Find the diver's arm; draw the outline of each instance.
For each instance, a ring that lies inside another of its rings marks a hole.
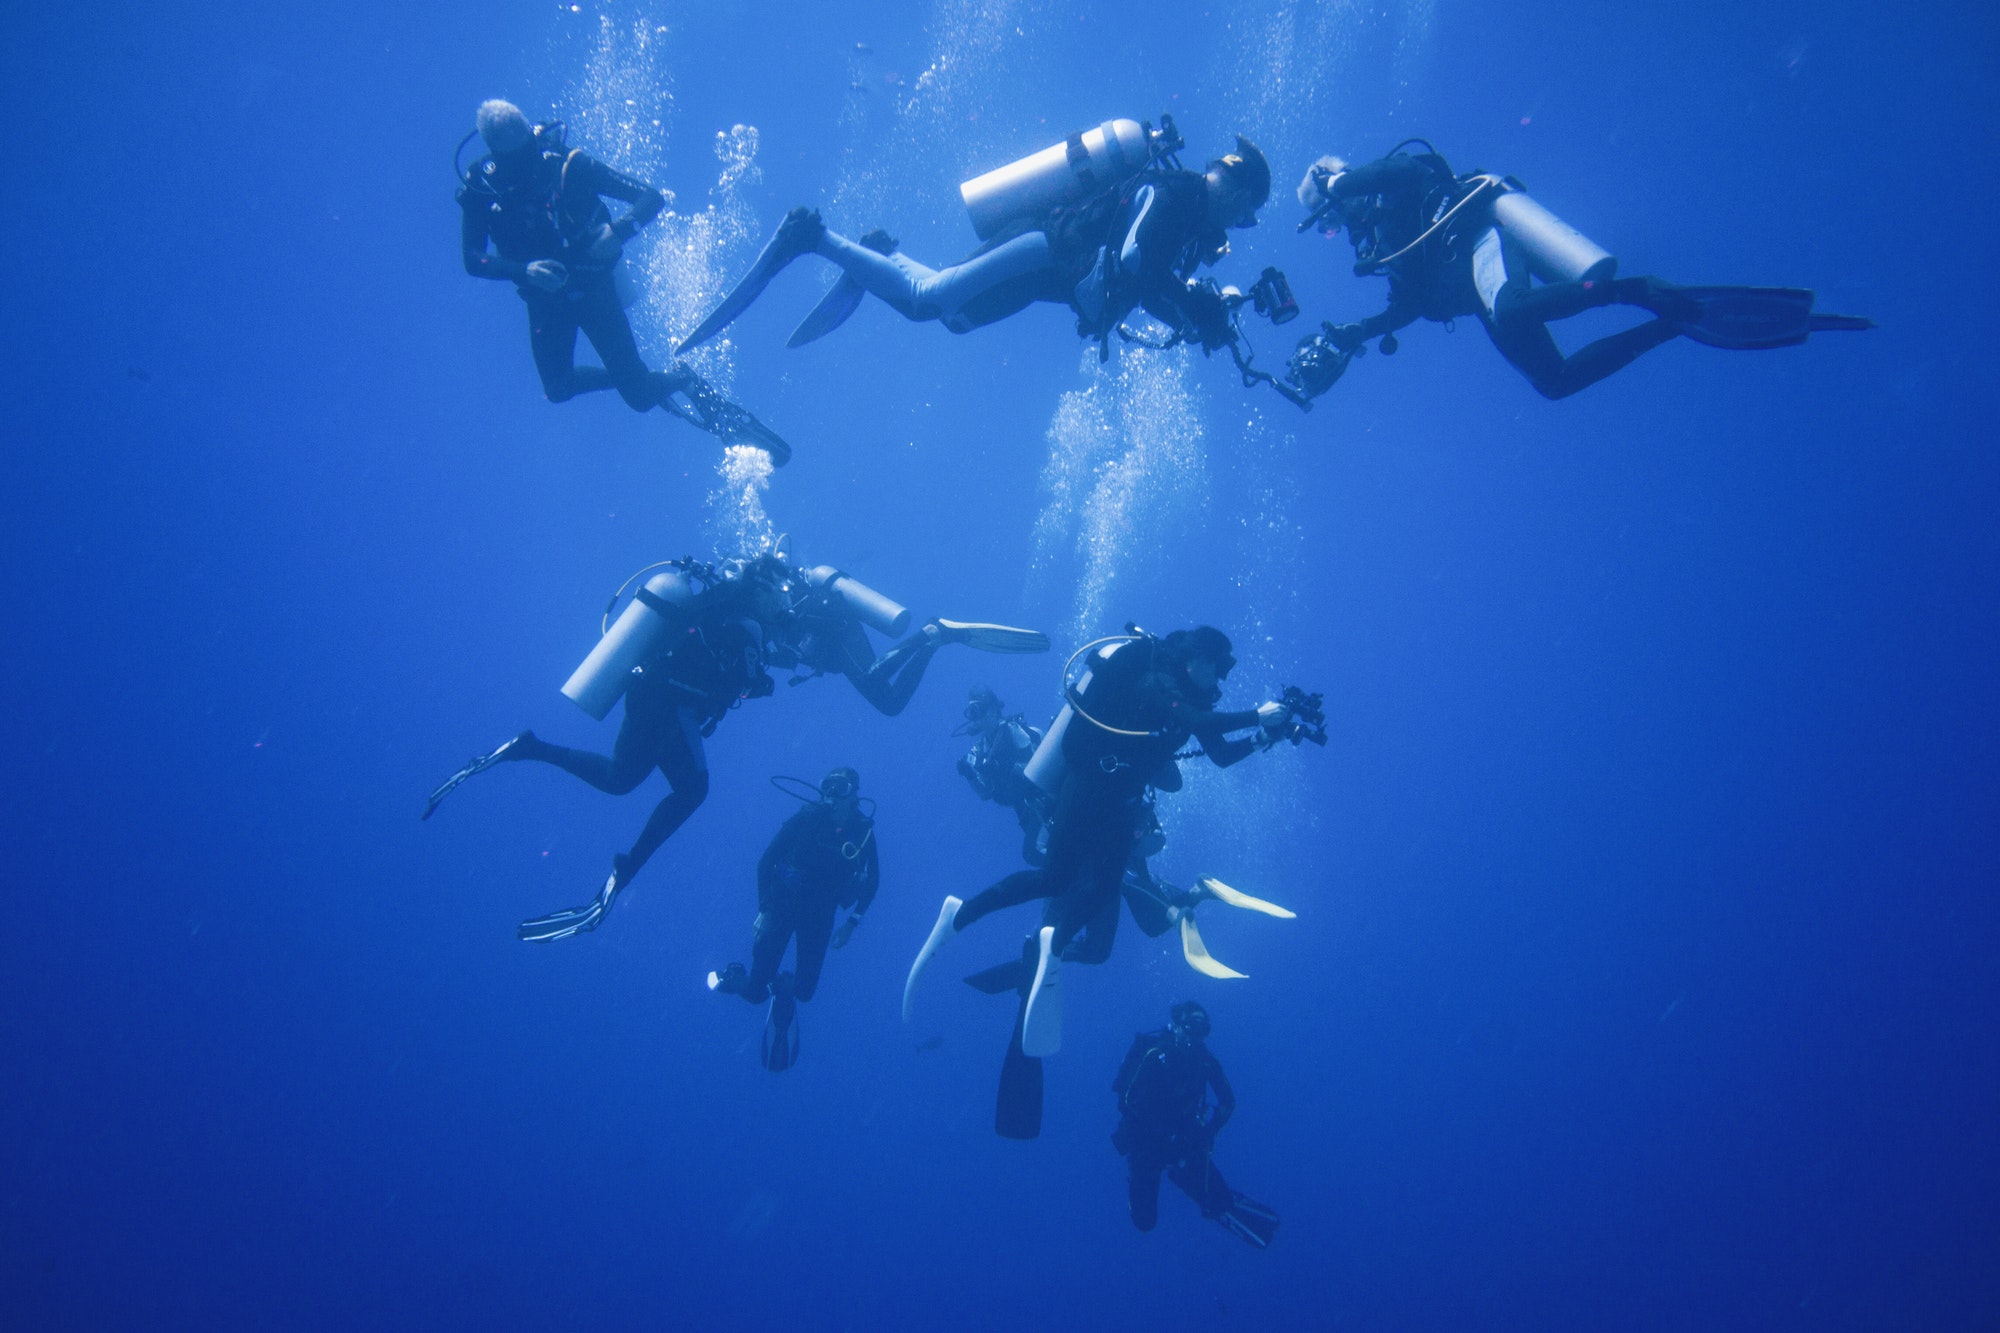
[[[1326,193],[1332,198],[1341,199],[1373,194],[1393,194],[1422,188],[1429,177],[1428,169],[1413,157],[1398,155],[1350,169],[1334,179]]]
[[[1233,1115],[1236,1105],[1232,1090],[1218,1061],[1210,1053],[1207,1064],[1206,1078],[1216,1097],[1215,1107],[1206,1123],[1206,1132],[1212,1138],[1228,1121]]]
[[[1378,314],[1349,327],[1359,329],[1358,341],[1363,341],[1398,331],[1422,318],[1420,311],[1412,304],[1399,304],[1392,299],[1390,305]]]
[[[460,199],[462,214],[461,241],[463,262],[467,273],[473,277],[520,282],[526,281],[527,267],[525,263],[507,259],[490,249],[485,207],[468,201],[461,190]]]
[[[620,172],[593,158],[586,158],[582,164],[586,170],[583,184],[596,194],[630,203],[632,207],[626,216],[611,224],[612,233],[620,243],[628,241],[667,206],[671,199],[667,192]]]

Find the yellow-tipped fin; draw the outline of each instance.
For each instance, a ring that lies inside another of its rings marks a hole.
[[[1296,919],[1296,913],[1275,904],[1241,892],[1212,877],[1203,877],[1198,883],[1218,900],[1233,907],[1254,911],[1281,919]]]
[[[1215,979],[1247,979],[1247,974],[1233,970],[1212,957],[1208,952],[1195,925],[1192,915],[1183,915],[1180,919],[1180,931],[1184,955],[1189,965],[1198,972]]]

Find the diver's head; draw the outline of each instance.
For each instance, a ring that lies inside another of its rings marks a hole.
[[[1171,1010],[1169,1027],[1176,1045],[1191,1046],[1204,1042],[1211,1030],[1210,1019],[1205,1009],[1198,1002],[1186,1001],[1175,1005]]]
[[[853,767],[841,766],[830,770],[819,783],[818,788],[822,800],[837,807],[853,805],[859,798],[859,774]]]
[[[1205,173],[1208,189],[1208,210],[1210,218],[1219,225],[1229,228],[1247,228],[1257,225],[1256,211],[1269,199],[1271,175],[1268,163],[1261,151],[1250,140],[1238,134],[1236,151],[1210,162]]]
[[[977,724],[998,722],[1003,709],[1003,703],[994,691],[983,685],[971,687],[963,716],[967,723]]]
[[[1161,642],[1171,667],[1212,700],[1220,696],[1220,684],[1236,664],[1231,642],[1223,632],[1210,626],[1200,626],[1193,629],[1172,631]]]
[[[737,582],[744,588],[753,616],[767,624],[780,624],[790,619],[793,609],[792,571],[787,563],[775,553],[768,552],[756,556],[725,562],[721,570],[725,580]]]
[[[503,99],[483,101],[476,113],[476,127],[488,150],[496,160],[515,160],[534,143],[534,129],[519,107]]]
[[[1297,188],[1296,195],[1301,205],[1309,210],[1317,210],[1330,196],[1334,182],[1348,171],[1348,162],[1335,155],[1323,155],[1310,166]]]

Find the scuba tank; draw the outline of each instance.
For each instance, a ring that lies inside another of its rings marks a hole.
[[[562,694],[600,722],[628,687],[632,669],[654,654],[669,635],[691,622],[699,595],[685,570],[669,567],[646,582],[561,689]]]
[[[1608,282],[1616,275],[1616,258],[1545,208],[1510,180],[1491,205],[1493,219],[1506,239],[1517,245],[1526,254],[1533,274],[1546,282],[1575,281]]]
[[[979,239],[989,240],[1016,221],[1042,217],[1062,206],[1077,203],[1135,175],[1151,161],[1157,142],[1172,134],[1170,126],[1156,133],[1138,121],[1122,118],[1107,121],[1093,129],[1071,134],[1064,141],[960,184],[960,193]]]
[[[1070,700],[1082,698],[1092,680],[1092,670],[1087,666],[1076,681],[1065,688],[1065,702],[1023,769],[1023,776],[1038,789],[1051,796],[1056,795],[1068,768],[1062,747],[1068,730],[1077,713]],[[1113,652],[1133,640],[1133,636],[1113,636],[1110,641],[1101,641],[1092,654],[1093,661],[1108,660]]]
[[[801,571],[800,576],[809,587],[823,596],[839,610],[890,637],[900,637],[907,631],[911,616],[908,609],[831,566],[823,565]]]

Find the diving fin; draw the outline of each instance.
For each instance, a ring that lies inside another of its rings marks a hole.
[[[995,1129],[998,1136],[1016,1140],[1036,1139],[1041,1132],[1044,1097],[1043,1065],[1040,1058],[1028,1056],[1023,1049],[1023,1034],[1027,1011],[1028,990],[1038,957],[1039,937],[1031,936],[1025,939],[1021,958],[1009,965],[1018,980],[1017,992],[1022,998],[1011,1030],[1010,1041],[1001,1071],[996,1098]]]
[[[783,467],[792,457],[791,446],[740,404],[710,385],[691,369],[680,367],[675,391],[687,396],[688,404],[682,404],[669,395],[661,398],[661,405],[676,416],[714,435],[728,445],[747,445],[761,449],[770,455],[774,466]]]
[[[1247,979],[1247,974],[1233,970],[1212,957],[1208,952],[1199,934],[1192,913],[1180,917],[1180,934],[1185,959],[1194,970],[1215,979]]]
[[[785,345],[788,349],[801,347],[832,332],[842,325],[858,308],[866,294],[865,288],[853,277],[843,274],[840,278],[789,337]],[[897,246],[897,241],[878,228],[859,238],[859,244],[885,255],[893,254]]]
[[[1038,933],[1039,958],[1023,1011],[1021,1026],[1021,1048],[1024,1055],[1038,1058],[1055,1054],[1061,1049],[1063,1016],[1060,956],[1053,949],[1054,926],[1043,926]]]
[[[810,251],[816,246],[825,229],[816,211],[800,207],[790,211],[745,274],[711,313],[675,349],[675,355],[682,355],[722,331],[753,304],[774,277],[794,259]]]
[[[419,820],[427,820],[444,799],[466,780],[483,772],[495,764],[502,761],[510,751],[532,733],[524,732],[505,742],[487,754],[473,759],[429,794]]]
[[[620,872],[615,865],[598,896],[589,904],[564,910],[544,917],[522,922],[517,929],[517,938],[527,942],[542,942],[568,938],[578,933],[595,930],[607,913],[620,888]]]
[[[934,927],[913,964],[907,977],[903,1000],[903,1019],[907,1024],[912,1018],[915,987],[924,971],[943,944],[956,933],[955,916],[962,904],[957,897],[948,895],[945,899]]]
[[[1019,994],[1032,980],[1035,963],[1031,960],[1013,960],[965,977],[964,982],[976,990],[988,995]]]
[[[980,651],[999,654],[1033,654],[1049,651],[1050,642],[1046,635],[1037,631],[977,622],[959,622],[940,618],[933,621],[945,642],[962,644]]]
[[[1279,1219],[1275,1211],[1241,1194],[1232,1191],[1233,1197],[1229,1208],[1217,1216],[1216,1220],[1230,1232],[1258,1249],[1268,1248],[1279,1225]]]
[[[761,1042],[760,1057],[764,1068],[773,1073],[786,1071],[795,1064],[799,1053],[797,1010],[792,973],[783,973],[773,980],[771,1001]]]
[[[1675,321],[1682,335],[1705,345],[1732,350],[1761,350],[1801,344],[1815,331],[1855,331],[1874,327],[1873,322],[1862,317],[1813,314],[1814,292],[1805,288],[1707,286],[1672,288],[1674,296],[1697,303],[1700,314]]]
[[[1197,882],[1197,889],[1227,905],[1260,913],[1282,919],[1296,919],[1296,913],[1275,904],[1241,892],[1212,877],[1202,877]]]

